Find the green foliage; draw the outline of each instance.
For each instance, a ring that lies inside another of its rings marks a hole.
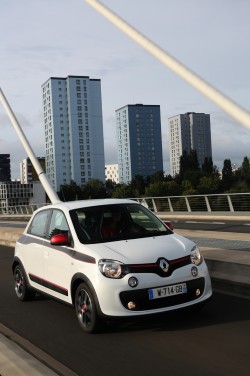
[[[62,201],[73,201],[78,200],[83,198],[82,195],[81,188],[73,181],[72,180],[70,184],[67,184],[61,185],[61,190],[60,188],[59,196]]]
[[[181,194],[181,190],[179,185],[174,181],[164,182],[159,182],[161,181],[150,184],[145,190],[145,196],[148,197],[170,196],[180,195]]]
[[[223,191],[226,191],[233,187],[233,186],[236,180],[237,182],[237,177],[233,172],[231,161],[230,159],[225,159],[222,171],[222,187]]]
[[[152,184],[157,182],[161,182],[165,181],[164,172],[165,171],[157,171],[157,172],[150,176],[149,179],[149,184]]]
[[[242,180],[238,180],[226,193],[248,193],[250,188],[248,182]]]
[[[112,194],[112,198],[129,198],[138,197],[137,195],[137,191],[134,190],[130,185],[124,184],[118,184]]]
[[[240,167],[241,178],[247,182],[248,183],[250,183],[250,163],[248,157],[245,156],[243,160],[243,162],[241,168]]]
[[[213,173],[214,172],[214,168],[212,158],[210,157],[205,157],[204,162],[202,166],[202,171],[204,174],[208,174],[209,175]]]
[[[209,176],[204,176],[200,178],[199,184],[197,188],[199,193],[202,194],[209,194],[219,193],[221,188],[221,179],[216,175],[213,175]]]
[[[181,185],[182,191],[182,195],[193,195],[198,193],[196,189],[193,188],[192,183],[188,180],[183,180]]]
[[[106,188],[103,182],[97,179],[91,179],[84,185],[83,185],[81,190],[82,192],[83,199],[89,199],[106,198]]]
[[[105,183],[106,189],[106,194],[107,198],[108,198],[112,197],[112,193],[115,189],[116,187],[116,183],[110,179],[108,179],[108,181],[107,179]]]
[[[191,151],[191,153],[184,152],[181,158],[180,174],[173,178],[171,175],[165,176],[163,171],[159,171],[145,179],[141,176],[137,176],[132,180],[130,184],[117,184],[108,179],[105,183],[97,179],[91,179],[80,188],[73,180],[68,184],[62,185],[58,195],[62,201],[71,201],[83,199],[106,198],[111,197],[118,198],[155,197],[174,196],[178,196],[222,193],[226,192],[233,193],[238,193],[249,192],[250,188],[250,162],[248,157],[244,157],[241,167],[233,171],[230,159],[225,159],[222,174],[222,178],[220,178],[219,172],[217,167],[213,165],[211,158],[205,158],[202,169],[199,169],[196,151]],[[184,210],[186,201],[176,197],[175,210]],[[226,207],[226,201],[220,201],[221,207]],[[212,207],[214,202],[211,202]]]
[[[143,177],[139,175],[138,175],[131,181],[131,185],[130,183],[132,189],[137,192],[137,195],[135,196],[142,196],[144,194],[145,190],[145,181]]]
[[[185,149],[181,157],[180,158],[180,172],[179,174],[182,178],[186,172],[189,171],[196,171],[200,169],[196,150],[191,150],[189,154]]]

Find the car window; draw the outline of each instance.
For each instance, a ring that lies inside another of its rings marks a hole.
[[[133,223],[143,227],[146,231],[165,231],[165,227],[158,219],[157,222],[154,215],[150,215],[151,213],[147,210],[146,212],[143,207],[137,206],[132,205],[128,207],[129,214],[130,212],[131,219]]]
[[[80,208],[76,210],[71,211],[70,214],[76,231],[79,239],[83,243],[89,243],[96,242],[100,241],[100,227],[101,213],[99,209],[94,207],[88,208]]]
[[[45,211],[38,212],[34,217],[28,230],[28,234],[29,232],[30,234],[42,237],[45,237],[46,232],[46,228],[49,215],[50,215],[51,211],[47,210],[43,210]]]
[[[69,232],[69,228],[64,213],[60,210],[53,210],[49,227],[48,234],[49,240],[53,235],[65,233]]]
[[[107,242],[133,238],[140,238],[150,236],[157,236],[171,234],[172,232],[151,212],[149,210],[138,204],[116,204],[110,205],[82,208],[70,211],[70,214],[77,234],[79,239],[82,243],[94,243]]]

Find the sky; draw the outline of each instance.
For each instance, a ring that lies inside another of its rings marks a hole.
[[[245,156],[250,157],[250,130],[235,121],[220,108],[193,88],[125,35],[83,0],[0,0],[0,86],[6,97],[37,157],[45,156],[42,97],[41,86],[49,77],[66,77],[71,74],[101,79],[104,134],[105,164],[117,163],[116,129],[115,124],[115,110],[125,105],[138,103],[160,105],[164,168],[166,174],[170,174],[168,127],[168,118],[186,112],[210,113],[213,163],[221,170],[225,159],[230,159],[232,163],[240,166]],[[250,0],[104,0],[101,2],[107,6],[151,40],[245,109],[250,111],[250,50],[249,46],[250,30],[249,16],[250,12]],[[27,155],[1,103],[0,104],[0,154],[6,153],[10,154],[12,179],[19,179],[19,164]]]

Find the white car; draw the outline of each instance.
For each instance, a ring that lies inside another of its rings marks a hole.
[[[206,264],[197,247],[193,242],[175,233],[151,211],[133,200],[102,199],[70,202],[61,202],[38,209],[33,215],[26,228],[16,244],[13,265],[15,291],[18,299],[23,301],[34,297],[36,292],[44,293],[74,306],[79,323],[83,330],[87,332],[97,331],[106,318],[119,317],[130,317],[153,314],[189,307],[201,307],[212,295],[211,282]]]

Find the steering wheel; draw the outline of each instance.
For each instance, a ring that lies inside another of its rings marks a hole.
[[[135,223],[130,223],[126,224],[120,231],[120,234],[122,234],[130,232],[134,233],[139,232],[144,232],[146,231],[145,228]]]

